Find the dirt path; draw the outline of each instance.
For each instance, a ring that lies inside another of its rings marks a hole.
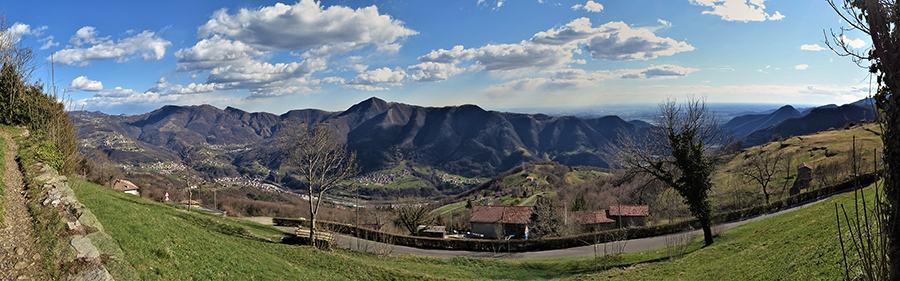
[[[6,184],[5,195],[6,212],[5,225],[0,232],[0,280],[37,280],[41,278],[40,271],[40,254],[35,251],[33,246],[35,242],[32,236],[32,219],[28,212],[23,194],[23,186],[22,175],[15,160],[18,150],[18,146],[8,133],[0,130],[0,135],[4,138],[7,144],[6,151],[4,180]]]

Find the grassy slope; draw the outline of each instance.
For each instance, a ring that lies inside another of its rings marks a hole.
[[[640,264],[629,268],[612,270],[595,275],[581,276],[574,279],[658,280],[662,279],[685,280],[792,280],[839,279],[842,274],[842,257],[835,215],[835,204],[843,204],[852,218],[854,212],[851,208],[856,204],[853,193],[847,193],[798,211],[751,223],[737,227],[728,231],[711,246],[690,253],[681,258],[655,263]],[[864,189],[868,203],[873,201],[874,187]],[[849,233],[844,227],[845,238]]]
[[[595,260],[591,257],[522,261],[462,258],[444,259],[411,256],[383,257],[342,251],[324,252],[301,246],[290,246],[267,241],[281,233],[276,229],[241,220],[187,212],[162,204],[148,201],[83,182],[76,182],[76,191],[81,201],[93,210],[103,224],[107,232],[115,238],[125,252],[125,260],[133,266],[139,278],[144,280],[203,279],[281,280],[286,279],[503,279],[536,280],[557,278],[647,280],[670,279],[713,280],[724,279],[777,279],[806,280],[819,278],[832,279],[840,276],[840,252],[834,219],[834,203],[853,205],[853,193],[842,195],[799,211],[738,227],[725,232],[713,246],[701,249],[699,239],[693,239],[684,257],[658,262],[650,262],[667,256],[666,250],[654,250],[616,256]],[[624,269],[598,271],[607,266],[624,266],[644,262]]]
[[[879,132],[880,130],[876,124],[869,124],[864,126],[858,126],[848,130],[838,130],[821,132],[817,134],[798,137],[793,137],[783,141],[784,148],[777,143],[770,143],[757,146],[736,155],[726,164],[718,168],[718,172],[714,176],[713,180],[715,184],[714,192],[725,193],[730,189],[746,189],[758,194],[759,203],[763,203],[761,187],[754,182],[748,182],[740,176],[740,168],[748,162],[745,157],[749,153],[756,153],[760,149],[769,154],[779,152],[789,156],[793,167],[805,162],[815,168],[821,163],[846,161],[851,150],[853,136],[857,136],[857,145],[862,147],[864,173],[870,173],[874,154],[873,149],[882,147],[882,142],[879,136],[872,132]],[[793,183],[793,179],[785,180],[782,171],[774,182],[770,184],[769,191],[773,195],[772,199],[777,200],[787,196],[788,189]],[[825,150],[809,151],[817,147],[826,147],[829,153],[838,153],[834,156],[826,157]],[[790,174],[796,176],[796,171],[794,167]],[[818,182],[814,180],[812,184],[817,187]],[[735,204],[731,202],[717,202],[725,204]],[[731,199],[722,198],[726,201]]]
[[[168,205],[141,199],[82,181],[74,181],[73,186],[80,201],[90,208],[104,226],[105,231],[116,240],[124,252],[124,260],[131,265],[137,278],[144,280],[226,279],[231,280],[274,280],[341,279],[364,280],[403,279],[542,279],[570,277],[578,273],[590,272],[593,267],[583,261],[524,263],[516,261],[457,258],[446,260],[414,256],[384,257],[337,250],[330,252],[315,250],[305,246],[293,246],[274,243],[269,240],[281,234],[277,229],[242,220],[188,212]],[[117,279],[129,279],[130,272],[113,268],[112,272]]]

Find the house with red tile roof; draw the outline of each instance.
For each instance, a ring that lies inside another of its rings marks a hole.
[[[492,238],[511,236],[514,238],[524,237],[525,228],[530,220],[532,212],[532,207],[528,206],[473,206],[470,221],[472,232],[484,235],[485,238],[494,239]]]
[[[616,227],[642,226],[646,225],[646,220],[649,215],[649,205],[611,205],[607,210],[607,217],[616,221]]]
[[[581,227],[584,232],[592,232],[613,229],[616,227],[616,221],[609,218],[608,219],[606,210],[600,210],[596,211],[582,211],[574,212],[575,220]]]

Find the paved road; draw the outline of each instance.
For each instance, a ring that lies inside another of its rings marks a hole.
[[[458,256],[472,257],[521,259],[575,257],[601,255],[608,253],[629,252],[635,252],[662,248],[671,245],[680,243],[696,235],[702,235],[702,229],[646,238],[635,239],[562,249],[553,250],[511,253],[503,252],[496,253],[492,252],[481,252],[450,250],[422,249],[418,248],[380,243],[343,235],[337,235],[337,243],[340,248],[380,254],[390,253],[392,255],[409,254],[442,258],[450,258]],[[832,195],[828,195],[816,200],[773,212],[727,223],[713,226],[713,231],[723,231],[744,224],[760,220],[781,214],[796,211],[823,201]],[[249,219],[264,224],[273,225],[270,217],[254,217]],[[294,227],[278,227],[289,232],[294,232]]]

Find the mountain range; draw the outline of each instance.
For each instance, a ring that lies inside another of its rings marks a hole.
[[[616,116],[584,119],[570,116],[555,117],[543,114],[523,114],[485,110],[475,105],[439,107],[425,107],[385,101],[373,97],[342,111],[332,112],[314,109],[295,110],[279,115],[262,112],[248,112],[232,107],[221,109],[209,105],[191,106],[166,106],[145,114],[126,116],[116,116],[95,112],[70,112],[77,126],[82,153],[91,150],[97,151],[114,163],[128,167],[147,167],[155,163],[176,163],[166,169],[193,169],[208,179],[245,176],[294,187],[298,184],[285,176],[286,166],[277,140],[278,130],[288,122],[323,122],[332,127],[339,138],[347,143],[349,149],[357,153],[362,174],[392,168],[402,162],[438,169],[447,173],[469,177],[491,177],[524,163],[535,161],[551,161],[570,166],[589,166],[608,168],[607,148],[617,143],[618,134],[632,134],[646,131],[652,125],[640,120],[626,121]],[[813,109],[805,115],[792,107],[785,106],[771,113],[739,116],[722,125],[747,146],[768,142],[775,135],[786,137],[841,127],[848,123],[871,118],[872,112],[861,106],[850,104],[838,107],[827,106]]]

